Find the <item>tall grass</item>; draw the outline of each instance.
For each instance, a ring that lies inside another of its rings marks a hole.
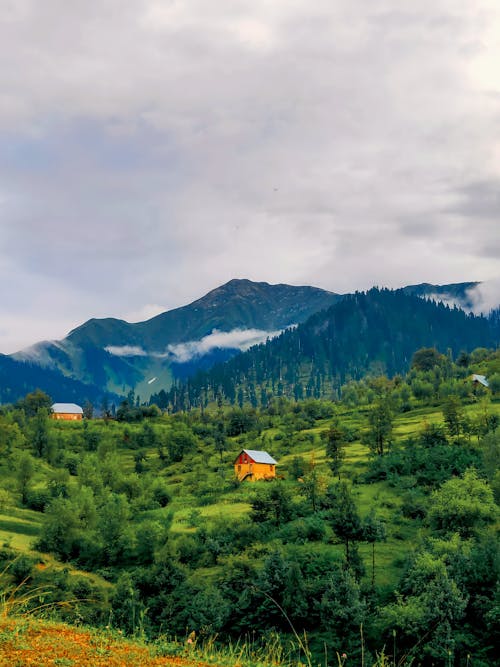
[[[92,599],[78,598],[67,600],[52,600],[47,603],[43,601],[56,587],[46,584],[29,588],[28,583],[30,579],[29,574],[18,583],[11,581],[9,577],[9,571],[16,562],[23,555],[21,554],[8,563],[0,573],[0,618],[5,619],[10,617],[37,616],[55,609],[68,608],[79,602],[96,602]]]
[[[180,656],[220,667],[410,667],[414,660],[405,656],[398,660],[383,649],[374,658],[367,661],[363,650],[359,661],[355,661],[344,653],[339,653],[329,656],[326,649],[322,662],[312,663],[310,651],[305,656],[303,647],[307,645],[307,636],[301,637],[299,645],[296,640],[286,640],[275,631],[258,640],[254,635],[247,635],[235,642],[229,641],[224,644],[218,641],[217,635],[204,639],[196,639],[190,643],[160,637],[150,649],[153,656]],[[362,627],[360,629],[363,648],[364,644]]]
[[[310,661],[304,656],[303,652],[294,641],[286,641],[276,632],[272,631],[265,636],[259,639],[249,634],[235,642],[229,640],[226,644],[219,643],[217,635],[204,639],[198,639],[189,644],[176,640],[160,639],[155,642],[155,654],[161,656],[181,655],[223,667],[278,667],[297,667],[310,665]]]

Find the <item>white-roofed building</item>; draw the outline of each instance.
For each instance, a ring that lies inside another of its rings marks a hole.
[[[487,379],[484,375],[476,374],[472,374],[472,379],[473,383],[481,384],[483,386],[487,388],[489,387],[489,383]]]
[[[54,403],[51,408],[52,412],[52,418],[58,420],[70,420],[74,421],[83,419],[83,409],[79,405],[72,403]]]
[[[239,481],[247,480],[254,481],[263,479],[268,480],[276,477],[276,469],[277,461],[265,451],[243,449],[234,461],[235,473]]]

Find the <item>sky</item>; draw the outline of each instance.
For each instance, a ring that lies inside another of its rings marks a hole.
[[[41,339],[62,339],[69,330],[92,317],[118,317],[135,322],[189,302],[234,277],[267,282],[314,285],[340,293],[377,285],[395,287],[423,282],[440,283],[485,280],[493,303],[500,293],[500,9],[499,0],[216,0],[1,0],[0,15],[0,352],[10,353]]]

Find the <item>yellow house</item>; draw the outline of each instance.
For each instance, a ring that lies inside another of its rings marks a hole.
[[[83,409],[79,406],[73,403],[54,403],[51,408],[52,412],[51,417],[57,420],[83,420]]]
[[[276,477],[276,467],[277,463],[266,451],[251,450],[243,449],[234,461],[235,473],[240,482],[246,479],[251,481],[272,479]]]

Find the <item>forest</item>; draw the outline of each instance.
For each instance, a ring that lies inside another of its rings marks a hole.
[[[116,409],[87,402],[83,422],[65,423],[50,419],[51,397],[38,390],[0,408],[0,569],[3,588],[21,608],[76,624],[116,628],[128,636],[213,638],[222,645],[247,637],[257,644],[279,641],[287,660],[311,664],[372,665],[382,654],[393,665],[494,665],[496,657],[494,638],[500,632],[500,600],[498,539],[500,490],[500,352],[480,347],[469,353],[428,347],[413,352],[408,373],[382,375],[375,369],[358,379],[349,376],[301,395],[269,391],[270,378],[263,373],[250,385],[242,375],[233,401],[221,389],[206,393],[198,406],[174,412],[152,401],[143,403],[132,391]],[[276,480],[238,483],[233,462],[242,449],[266,451],[279,462]]]
[[[500,341],[500,310],[493,310],[487,317],[467,314],[463,310],[408,294],[403,290],[374,289],[344,296],[340,302],[311,316],[303,323],[285,330],[278,337],[256,346],[226,362],[215,364],[211,369],[184,376],[184,365],[171,367],[178,379],[168,391],[161,390],[150,399],[163,409],[174,411],[203,406],[219,397],[230,404],[242,406],[245,402],[265,408],[272,397],[284,396],[297,400],[308,398],[340,398],[345,384],[362,379],[366,375],[394,375],[407,373],[414,351],[421,348],[436,348],[456,358],[462,350],[471,350],[478,347],[497,348]]]

